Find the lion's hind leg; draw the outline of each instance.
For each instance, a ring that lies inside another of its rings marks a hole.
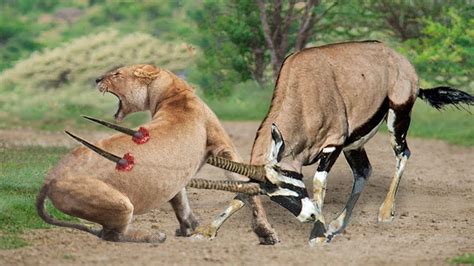
[[[50,185],[49,197],[56,208],[69,215],[97,223],[104,227],[99,235],[103,240],[122,242],[163,242],[166,238],[163,233],[153,234],[149,234],[136,230],[128,229],[131,222],[134,208],[128,197],[109,185],[100,180],[92,178],[76,177],[66,177],[57,180],[53,180]]]

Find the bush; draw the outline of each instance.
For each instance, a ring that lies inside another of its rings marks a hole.
[[[97,76],[118,66],[142,63],[151,63],[168,69],[172,71],[182,71],[192,63],[192,57],[185,44],[178,45],[161,41],[148,34],[138,33],[121,36],[115,31],[108,31],[103,33],[81,37],[54,49],[48,49],[42,52],[35,52],[27,59],[20,61],[12,68],[4,71],[0,76],[0,84],[4,87],[13,85],[18,88],[51,89],[59,88],[67,84],[85,85],[92,84]]]
[[[408,55],[421,77],[426,80],[431,84],[448,84],[452,86],[466,88],[472,93],[474,90],[474,82],[470,79],[474,66],[474,19],[463,13],[464,11],[452,8],[447,11],[446,19],[442,22],[437,22],[430,18],[423,19],[425,26],[422,31],[424,37],[417,39],[412,39],[405,42],[402,46],[402,53]]]
[[[148,34],[138,33],[121,36],[115,31],[109,31],[99,34],[82,37],[56,48],[34,53],[28,58],[17,63],[13,68],[5,70],[0,76],[0,128],[19,126],[24,126],[26,122],[29,127],[54,130],[62,129],[69,124],[75,126],[84,124],[79,115],[84,114],[109,118],[116,109],[116,98],[110,94],[100,98],[94,84],[95,78],[115,67],[140,63],[151,63],[170,70],[178,74],[186,74],[185,70],[193,61],[193,57],[190,53],[188,45],[163,42]],[[131,119],[135,123],[144,121],[146,115],[142,114]]]
[[[16,60],[29,54],[33,51],[40,48],[42,45],[35,40],[34,27],[32,27],[26,22],[21,20],[18,15],[13,10],[7,9],[2,9],[0,12],[0,71],[13,65]]]

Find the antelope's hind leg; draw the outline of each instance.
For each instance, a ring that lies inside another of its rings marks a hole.
[[[410,122],[410,110],[414,103],[408,104],[407,104],[389,109],[387,121],[388,130],[391,135],[391,144],[395,154],[396,160],[396,170],[391,182],[387,195],[379,210],[378,221],[381,222],[389,222],[393,220],[395,209],[395,205],[394,203],[396,194],[399,186],[400,180],[403,174],[407,161],[410,156],[410,151],[407,145],[406,138]]]
[[[180,225],[180,228],[176,230],[176,236],[190,236],[194,231],[198,225],[198,222],[193,213],[189,205],[187,194],[184,187],[175,197],[170,200],[170,204],[171,204]]]
[[[326,242],[326,234],[325,221],[322,212],[322,208],[325,194],[327,179],[329,172],[336,161],[342,149],[341,147],[327,147],[323,149],[319,164],[313,180],[313,201],[318,212],[313,228],[310,234],[310,244],[317,243],[322,243]]]
[[[366,182],[370,175],[372,170],[371,166],[364,148],[362,147],[358,149],[344,151],[344,155],[352,170],[354,179],[351,194],[344,208],[337,218],[332,221],[328,226],[327,239],[328,242],[336,235],[342,232],[347,225],[351,216],[354,207],[364,187]]]

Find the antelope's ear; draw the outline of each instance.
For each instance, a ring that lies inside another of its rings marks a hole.
[[[275,163],[279,162],[281,159],[281,157],[285,147],[285,144],[282,136],[281,133],[278,128],[275,124],[272,124],[271,130],[272,138],[270,152],[268,156],[268,161]]]
[[[133,74],[137,77],[141,78],[154,79],[158,77],[160,70],[160,69],[152,65],[145,65],[136,69]]]

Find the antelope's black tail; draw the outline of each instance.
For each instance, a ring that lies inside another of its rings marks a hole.
[[[463,107],[462,104],[470,105],[474,105],[474,96],[473,96],[466,92],[449,87],[442,86],[423,90],[421,87],[417,96],[422,99],[428,103],[433,107],[439,110],[443,109],[447,105],[452,105],[458,109]]]
[[[54,218],[47,213],[45,209],[44,203],[47,196],[47,193],[49,189],[49,184],[45,184],[41,189],[39,194],[38,194],[36,203],[36,207],[38,214],[45,222],[50,224],[59,226],[72,228],[84,231],[90,233],[94,235],[99,236],[99,231],[93,229],[86,226],[87,225],[73,223],[64,221],[61,221]]]

